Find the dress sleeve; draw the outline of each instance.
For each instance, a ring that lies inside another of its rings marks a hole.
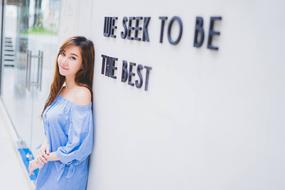
[[[68,136],[67,145],[59,147],[55,153],[61,162],[65,164],[69,164],[75,161],[82,161],[86,159],[91,153],[93,148],[93,119],[91,105],[92,104],[84,106],[75,105],[71,107],[70,116],[70,124],[68,132]]]

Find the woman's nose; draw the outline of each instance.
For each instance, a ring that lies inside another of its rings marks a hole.
[[[67,59],[68,61],[67,56],[65,56],[62,61],[63,64],[67,64]]]

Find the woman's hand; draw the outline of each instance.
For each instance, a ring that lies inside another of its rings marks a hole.
[[[32,175],[34,170],[35,170],[41,166],[41,165],[37,160],[33,160],[29,162],[29,175]]]
[[[48,144],[45,141],[41,146],[36,157],[36,159],[39,163],[43,165],[47,163],[48,162],[48,158],[50,153]]]

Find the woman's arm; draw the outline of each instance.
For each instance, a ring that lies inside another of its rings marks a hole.
[[[34,160],[30,161],[29,166],[29,171],[30,175],[32,174],[34,170],[40,167],[46,163],[48,162],[47,157],[48,157],[50,153],[49,152],[49,147],[48,142],[46,136],[41,146],[38,151],[36,158]]]
[[[56,156],[55,152],[51,152],[49,151],[49,147],[47,138],[45,138],[45,140],[43,144],[42,143],[41,152],[40,150],[43,159],[44,159],[45,162],[43,163],[47,163],[49,161],[56,161],[60,159]],[[40,161],[42,160],[41,158]]]
[[[74,100],[75,104],[72,107],[70,111],[70,125],[68,133],[68,140],[66,144],[59,147],[48,155],[47,156],[47,161],[60,161],[66,165],[74,160],[80,161],[85,159],[92,152],[93,142],[93,121],[92,110],[90,106],[91,100],[91,94],[89,90],[85,87],[79,89]]]

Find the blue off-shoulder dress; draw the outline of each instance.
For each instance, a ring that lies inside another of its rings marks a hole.
[[[85,190],[87,185],[89,166],[89,155],[91,154],[93,147],[93,124],[92,103],[85,105],[79,105],[74,103],[59,95],[56,98],[51,105],[46,108],[43,114],[43,118],[44,130],[50,147],[50,152],[54,152],[60,160],[58,161],[50,161],[41,168],[36,182],[36,190]]]

